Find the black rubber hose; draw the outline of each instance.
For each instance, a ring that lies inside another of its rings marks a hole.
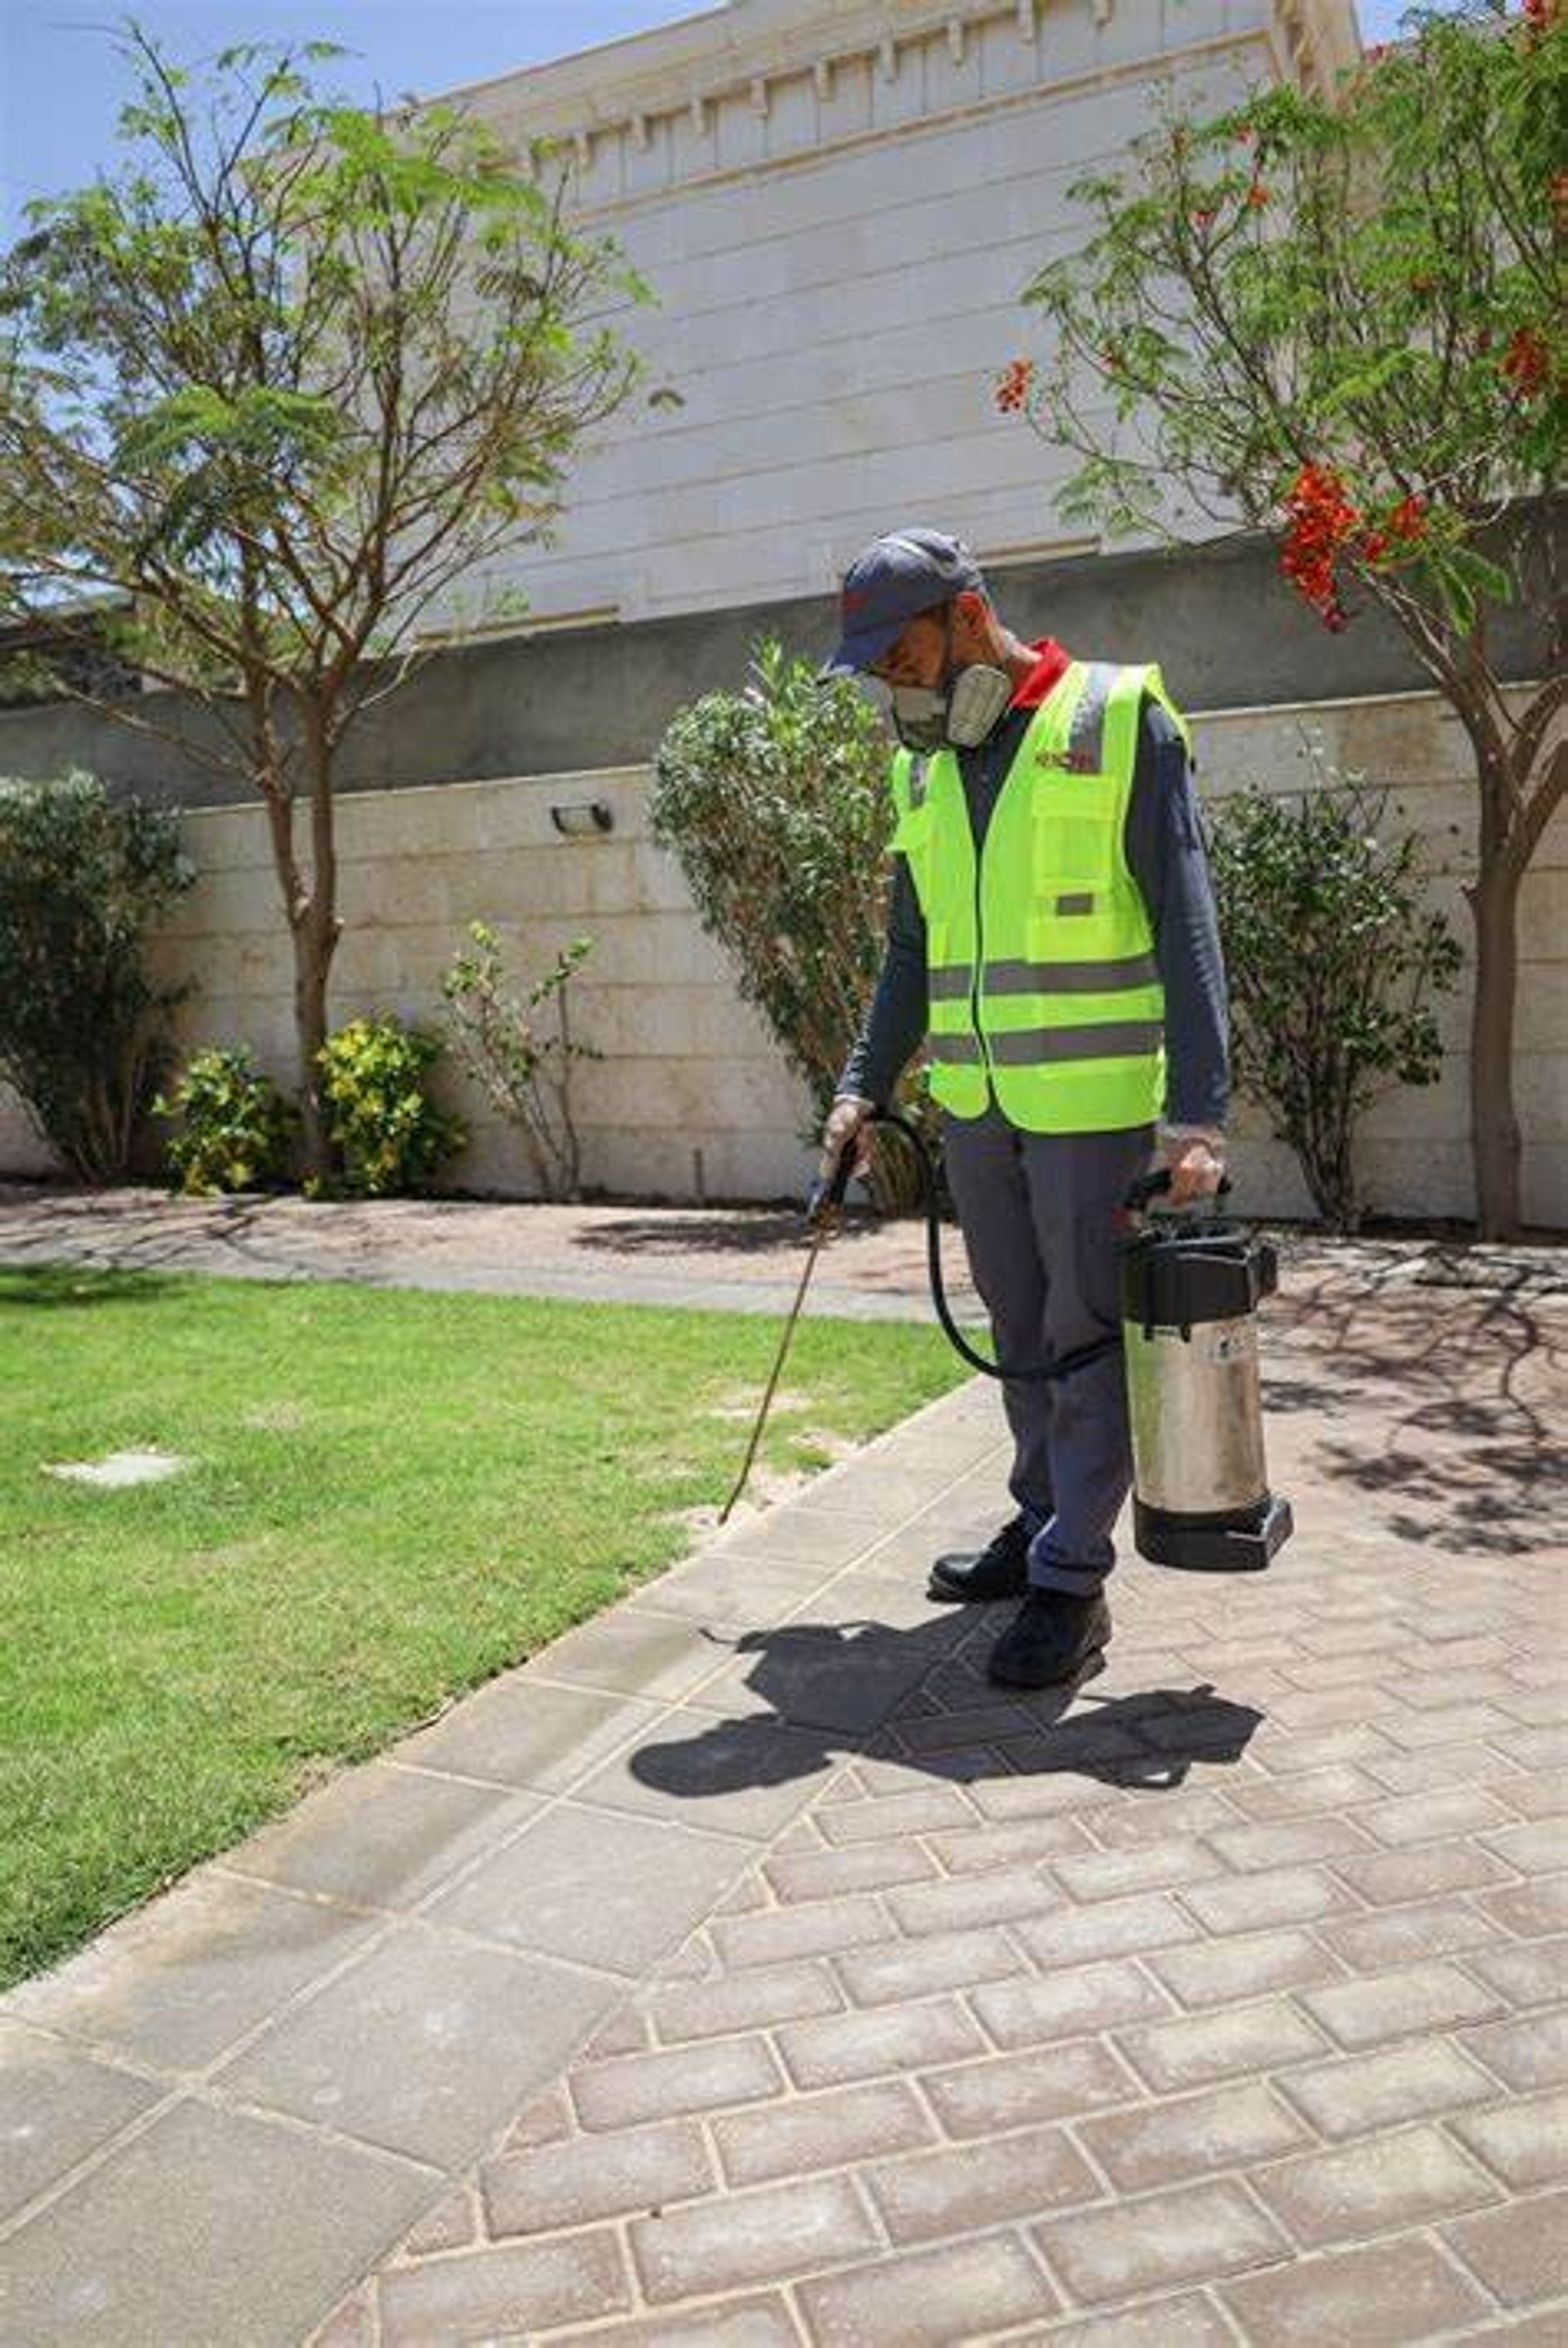
[[[976,1351],[956,1324],[947,1300],[941,1261],[941,1227],[934,1171],[930,1151],[914,1124],[896,1110],[872,1108],[864,1121],[898,1130],[914,1153],[926,1220],[928,1275],[933,1303],[941,1326],[956,1352],[978,1372],[997,1379],[1034,1383],[1059,1380],[1121,1348],[1119,1332],[1073,1350],[1049,1364],[1020,1368],[999,1365]],[[815,1222],[824,1211],[842,1205],[854,1162],[854,1136],[849,1138],[831,1173],[813,1186],[807,1207],[808,1223]]]

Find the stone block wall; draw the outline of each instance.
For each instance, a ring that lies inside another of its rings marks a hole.
[[[701,930],[677,866],[648,835],[645,767],[502,778],[352,792],[340,800],[341,907],[346,925],[331,989],[334,1022],[379,1009],[434,1023],[441,1014],[438,979],[475,916],[497,926],[518,973],[538,974],[575,935],[592,934],[594,950],[574,988],[574,1032],[605,1056],[579,1066],[573,1084],[589,1182],[607,1191],[679,1200],[777,1197],[799,1192],[809,1177],[805,1097],[738,989],[727,956]],[[1192,714],[1201,788],[1212,804],[1252,778],[1286,790],[1311,778],[1305,736],[1315,731],[1333,764],[1365,770],[1422,833],[1435,891],[1469,946],[1461,881],[1474,857],[1474,788],[1467,779],[1468,747],[1444,705],[1429,693]],[[189,809],[184,834],[202,876],[156,948],[160,972],[197,977],[201,991],[181,1014],[182,1043],[248,1041],[280,1080],[292,1078],[290,960],[260,809],[242,805]],[[1523,892],[1516,1081],[1526,1138],[1525,1209],[1533,1223],[1568,1228],[1568,821],[1558,819]],[[1412,1216],[1470,1211],[1465,995],[1444,1011],[1448,1054],[1439,1085],[1390,1095],[1367,1119],[1363,1161],[1377,1208]],[[473,1121],[473,1141],[448,1176],[453,1189],[525,1196],[532,1185],[517,1138],[449,1068],[440,1090]],[[1244,1108],[1236,1120],[1239,1203],[1249,1211],[1305,1215],[1309,1204],[1288,1151],[1270,1139],[1259,1112]],[[0,1095],[0,1171],[25,1174],[48,1166],[12,1101]],[[552,827],[551,805],[597,798],[612,807],[614,829],[603,838],[564,839]]]

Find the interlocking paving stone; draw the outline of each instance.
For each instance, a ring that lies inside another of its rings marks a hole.
[[[802,1850],[778,1854],[766,1864],[763,1873],[778,1899],[785,1904],[929,1879],[936,1874],[936,1863],[916,1846],[881,1842],[841,1849]]]
[[[561,1805],[528,1827],[502,1851],[484,1860],[454,1887],[435,1896],[425,1910],[429,1920],[522,1950],[637,1976],[702,1920],[744,1864],[744,1856],[728,1838],[689,1833],[685,1828]]]
[[[713,2168],[700,2130],[691,2122],[673,2122],[604,2137],[586,2137],[489,2161],[480,2173],[485,2212],[491,2235],[502,2237],[530,2234],[583,2224],[694,2197],[714,2183]]]
[[[801,2088],[831,2085],[986,2052],[979,2029],[959,2004],[941,2000],[898,2008],[860,2012],[784,2026],[777,2036],[791,2077]]]
[[[500,2333],[517,2333],[608,2313],[630,2304],[630,2286],[618,2239],[610,2229],[573,2233],[553,2241],[490,2247],[461,2258],[438,2258],[387,2271],[379,2283],[380,2337],[386,2348],[428,2348],[432,2342],[480,2341]]]
[[[1300,2001],[1336,2042],[1348,2048],[1362,2048],[1416,2033],[1429,2033],[1483,2019],[1499,2010],[1501,1999],[1457,1966],[1444,1961],[1400,1968],[1384,1974],[1304,1991]]]
[[[1563,2089],[1456,2115],[1449,2122],[1451,2131],[1516,2191],[1568,2178],[1568,2089]]]
[[[1279,2082],[1281,2091],[1304,2112],[1321,2134],[1335,2140],[1486,2100],[1497,2091],[1485,2071],[1449,2040],[1434,2036],[1326,2064],[1293,2070]]]
[[[560,2069],[614,1995],[614,1986],[539,1958],[479,1946],[412,1921],[363,1957],[315,1996],[283,2014],[216,2075],[222,2088],[247,2100],[448,2168],[476,2156],[509,2114]],[[386,2050],[395,2044],[398,2060],[389,2064]]]
[[[1515,2009],[1553,2003],[1560,1998],[1568,1974],[1568,1940],[1542,1940],[1531,1942],[1483,1947],[1470,1951],[1466,1959],[1467,1969],[1480,1978]]]
[[[800,2172],[831,2168],[932,2143],[934,2127],[908,2084],[898,2080],[876,2081],[715,2118],[711,2127],[727,2178],[737,2186],[761,2183]]]
[[[863,2254],[878,2247],[878,2233],[849,2178],[836,2176],[759,2188],[631,2222],[628,2235],[646,2296],[657,2303],[780,2279]]]
[[[1290,2244],[1265,2212],[1236,2183],[1215,2181],[1136,2199],[1111,2209],[1075,2210],[1034,2229],[1049,2263],[1079,2299],[1092,2302],[1152,2291],[1165,2284],[1217,2278],[1286,2259]]]
[[[1017,2132],[987,2144],[974,2143],[880,2163],[866,2171],[866,2183],[893,2240],[902,2244],[932,2240],[1102,2198],[1099,2182],[1063,2128],[1040,2128]]]
[[[1493,1885],[1506,1879],[1504,1864],[1475,1845],[1430,1844],[1387,1851],[1341,1857],[1335,1861],[1336,1871],[1364,1899],[1374,1905],[1403,1905],[1458,1889]]]
[[[0,2219],[12,2214],[158,2099],[164,2091],[159,2084],[0,2017]]]
[[[1501,2198],[1497,2181],[1434,2127],[1416,2127],[1325,2153],[1312,2153],[1252,2172],[1255,2192],[1298,2241],[1312,2248],[1432,2221]]]
[[[1244,2006],[1119,2031],[1115,2043],[1155,2089],[1168,2092],[1247,2072],[1263,2072],[1330,2052],[1329,2041],[1296,2009],[1283,1999],[1266,1998]]]
[[[841,1845],[871,1838],[896,1838],[924,1833],[936,1828],[973,1827],[975,1818],[975,1808],[957,1789],[935,1785],[916,1785],[904,1793],[824,1814],[821,1828],[830,1842]],[[901,1779],[908,1773],[900,1768]]]
[[[367,2149],[331,2142],[294,2127],[188,2100],[158,2116],[108,2163],[80,2178],[6,2240],[0,2257],[0,2337],[20,2348],[63,2343],[105,2348],[212,2348],[213,2343],[243,2341],[246,2348],[291,2348],[349,2285],[387,2250],[433,2192],[433,2172]]]
[[[1472,2322],[1488,2309],[1484,2296],[1430,2241],[1408,2236],[1367,2247],[1295,2260],[1286,2269],[1223,2284],[1218,2293],[1256,2348],[1291,2348],[1292,2343],[1313,2343],[1313,2348],[1392,2348],[1395,2343],[1429,2341]]]
[[[669,2311],[665,2314],[552,2335],[565,2348],[799,2348],[799,2335],[784,2300],[776,2292],[761,2296],[744,2296],[720,2307]]]
[[[1284,1930],[1212,1943],[1153,1951],[1147,1955],[1146,1964],[1182,2004],[1192,2008],[1232,2003],[1268,1991],[1304,1987],[1340,1977],[1340,1966],[1316,1939],[1300,1930]]]
[[[739,2104],[782,2092],[782,2076],[765,2042],[752,2037],[714,2041],[700,2046],[618,2059],[576,2072],[572,2088],[582,2124],[592,2130],[622,2128],[648,2120]]]
[[[1213,2304],[1196,2294],[1183,2294],[1119,2309],[1111,2313],[1051,2324],[1046,2332],[1028,2335],[1017,2344],[1022,2348],[1233,2348],[1236,2333]]]
[[[1202,1928],[1167,1892],[1152,1892],[1104,1902],[1081,1910],[1064,1908],[1040,1920],[1026,1919],[1016,1927],[1016,1936],[1022,1941],[1037,1964],[1047,1968],[1154,1950],[1195,1939]]]
[[[697,1982],[675,1984],[653,1993],[646,2008],[657,2036],[665,2044],[716,2036],[844,2008],[844,1998],[824,1962],[815,1961],[760,1969]]]
[[[1483,2025],[1462,2032],[1462,2044],[1510,2087],[1523,2092],[1568,2082],[1568,2010],[1538,2013],[1511,2021]]]
[[[1034,2122],[1061,2118],[1133,2100],[1141,2093],[1138,2082],[1109,2047],[1094,2040],[1078,2040],[1023,2054],[1010,2054],[923,2075],[922,2085],[946,2134],[960,2140],[995,2134]]]
[[[1025,1971],[1025,1960],[1003,1931],[994,1928],[973,1931],[927,1935],[911,1942],[894,1941],[882,1946],[842,1952],[832,1961],[852,2003],[858,2005],[873,2005],[902,1998],[915,1998],[989,1981]]]
[[[952,2348],[953,2343],[1043,2316],[1060,2304],[1042,2272],[1016,2237],[1000,2233],[927,2250],[888,2256],[871,2265],[802,2283],[798,2292],[815,2348],[869,2348],[872,2343],[899,2343],[899,2348]]]
[[[871,1896],[851,1896],[826,1901],[807,1903],[717,1923],[712,1932],[721,1958],[732,1966],[770,1965],[801,1958],[825,1954],[882,1939],[889,1929],[883,1912]]]
[[[1116,2185],[1130,2191],[1177,2181],[1210,2170],[1243,2168],[1300,2146],[1307,2131],[1262,2083],[1248,2081],[1137,2110],[1109,2114],[1083,2121],[1079,2137]]]
[[[1560,2191],[1516,2201],[1510,2207],[1457,2221],[1444,2230],[1447,2238],[1485,2285],[1508,2305],[1558,2299],[1568,2293],[1568,2192]]]
[[[1262,1872],[1252,1876],[1181,1886],[1183,1902],[1211,1931],[1218,1933],[1254,1931],[1270,1926],[1312,1921],[1347,1910],[1355,1904],[1351,1892],[1321,1868],[1298,1867]]]
[[[1109,1962],[1054,1972],[1037,1980],[1018,1980],[982,1985],[975,1990],[971,2003],[992,2039],[1004,2049],[1029,2046],[1044,2040],[1092,2034],[1148,2015],[1170,2013],[1170,2001],[1161,1989],[1130,1962]]]
[[[950,1879],[889,1891],[886,1903],[900,1927],[910,1934],[943,1933],[1037,1914],[1062,1905],[1060,1891],[1042,1875],[1025,1869],[1007,1869]]]
[[[1568,1926],[1568,1876],[1560,1876],[1490,1893],[1477,1901],[1484,1914],[1511,1932],[1526,1938],[1560,1933]]]
[[[1460,1898],[1398,1909],[1329,1918],[1316,1924],[1316,1937],[1353,1971],[1367,1973],[1383,1972],[1408,1962],[1475,1949],[1478,1945],[1501,1940],[1501,1927]]]

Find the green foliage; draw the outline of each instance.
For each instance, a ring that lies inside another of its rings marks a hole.
[[[1362,778],[1326,767],[1316,736],[1307,736],[1317,781],[1302,794],[1276,795],[1254,787],[1222,803],[1212,826],[1211,853],[1231,994],[1233,1074],[1238,1087],[1268,1108],[1277,1136],[1291,1145],[1318,1210],[1335,1229],[1355,1230],[1364,1209],[1353,1163],[1356,1128],[1375,1098],[1395,1086],[1428,1086],[1440,1073],[1441,1044],[1432,1000],[1454,988],[1462,955],[1444,914],[1425,906],[1419,843],[1413,835],[1384,836],[1387,798],[1367,793]]]
[[[1080,251],[1041,272],[1026,296],[1053,332],[1053,348],[1026,405],[1047,442],[1084,458],[1057,499],[1063,518],[1181,537],[1195,513],[1280,530],[1290,489],[1305,466],[1333,473],[1359,525],[1336,555],[1345,573],[1398,610],[1401,596],[1462,633],[1522,587],[1519,561],[1498,562],[1471,543],[1509,500],[1548,495],[1562,483],[1568,411],[1568,252],[1559,222],[1568,100],[1568,23],[1532,27],[1488,0],[1408,10],[1402,45],[1377,51],[1327,98],[1282,81],[1227,112],[1193,123],[1173,100],[1123,167],[1074,183],[1091,231]],[[1171,529],[1172,486],[1192,500]],[[1137,420],[1136,454],[1115,427]]]
[[[571,1035],[567,988],[593,949],[592,938],[579,937],[560,953],[551,970],[521,997],[510,991],[499,936],[490,925],[476,920],[468,926],[471,951],[458,953],[440,981],[459,1054],[469,1074],[505,1117],[519,1128],[547,1197],[575,1199],[581,1195],[581,1151],[572,1111],[570,1079],[573,1062],[603,1056]],[[545,1033],[541,1014],[554,1011],[555,1033]]]
[[[148,931],[196,877],[180,846],[177,817],[134,798],[113,800],[97,778],[75,769],[61,779],[41,782],[0,779],[0,1076],[17,1092],[42,1136],[85,1180],[104,1181],[127,1171],[139,1123],[172,1057],[164,1015],[191,990],[155,984],[142,956]]]
[[[641,370],[604,315],[648,294],[610,241],[568,229],[561,199],[566,164],[545,139],[508,146],[477,116],[439,103],[372,114],[317,86],[330,46],[233,46],[197,74],[181,71],[134,26],[120,45],[136,95],[119,117],[127,160],[88,187],[29,206],[30,231],[0,263],[7,396],[0,410],[0,603],[26,609],[51,578],[130,593],[160,675],[207,685],[257,664],[317,679],[324,643],[335,659],[412,624],[438,586],[471,570],[508,539],[536,538],[550,521],[576,439],[629,397]]]
[[[848,679],[818,685],[811,663],[788,657],[775,639],[763,638],[754,650],[751,683],[744,692],[709,694],[676,716],[657,748],[650,811],[655,836],[678,857],[705,928],[732,956],[743,996],[758,1006],[792,1069],[808,1084],[817,1120],[824,1117],[881,963],[886,848],[892,824],[887,738],[871,705]],[[908,1200],[907,1170],[890,1150],[877,1193],[883,1204]]]
[[[317,1056],[329,1139],[341,1154],[344,1187],[352,1193],[379,1197],[423,1189],[440,1163],[467,1145],[468,1130],[460,1119],[438,1109],[428,1096],[425,1078],[444,1047],[438,1038],[391,1017],[356,1019],[331,1035]],[[306,1179],[307,1195],[323,1195],[327,1185]]]
[[[211,1047],[196,1052],[187,1063],[176,1086],[151,1104],[156,1115],[181,1119],[181,1130],[170,1137],[164,1150],[171,1190],[202,1196],[274,1187],[285,1178],[289,1153],[298,1123],[298,1110],[255,1066],[248,1047]]]

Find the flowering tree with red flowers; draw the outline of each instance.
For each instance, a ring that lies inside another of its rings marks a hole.
[[[1462,0],[1458,9],[1411,8],[1400,45],[1370,52],[1329,101],[1280,86],[1201,126],[1169,117],[1138,144],[1126,169],[1076,183],[1095,229],[1081,252],[1044,271],[1026,295],[1055,331],[1047,360],[1016,359],[995,384],[995,403],[1083,460],[1056,500],[1064,518],[1180,541],[1166,510],[1173,487],[1221,525],[1277,537],[1282,576],[1336,633],[1372,604],[1391,617],[1463,725],[1474,756],[1480,799],[1478,865],[1467,890],[1475,933],[1471,1128],[1480,1232],[1504,1236],[1519,1223],[1521,1149],[1511,1077],[1519,884],[1568,783],[1568,602],[1557,519],[1568,411],[1568,177],[1563,150],[1568,35],[1558,0]],[[1491,643],[1499,613],[1511,604],[1539,631],[1541,680],[1523,698],[1505,688]],[[1140,443],[1130,454],[1116,427],[1132,423]]]

